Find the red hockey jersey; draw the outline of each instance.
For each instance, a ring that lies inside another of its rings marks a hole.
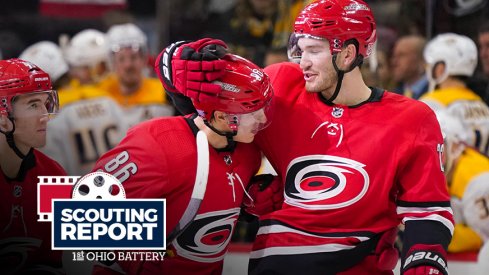
[[[61,267],[61,251],[51,251],[51,222],[38,222],[37,207],[37,198],[38,176],[65,176],[66,174],[62,167],[56,162],[37,150],[32,149],[23,161],[20,170],[16,179],[9,179],[0,171],[0,192],[1,196],[0,211],[0,274],[41,273],[46,272],[46,274]]]
[[[328,105],[319,93],[306,92],[302,71],[296,64],[283,63],[265,68],[271,79],[275,93],[273,104],[274,119],[269,127],[257,134],[256,141],[280,176],[285,180],[285,201],[282,209],[260,218],[260,227],[251,255],[250,268],[252,272],[267,274],[267,270],[253,270],[258,261],[268,261],[264,266],[281,274],[333,274],[356,264],[374,249],[380,233],[397,226],[401,220],[427,220],[439,222],[449,232],[453,232],[453,223],[446,183],[441,167],[441,150],[443,139],[435,115],[425,104],[388,92],[373,88],[371,96],[367,101],[355,106]]]
[[[141,124],[131,129],[119,145],[104,155],[97,163],[94,170],[100,169],[113,174],[121,180],[128,198],[165,198],[167,207],[166,216],[166,233],[169,234],[181,218],[190,200],[195,180],[197,165],[197,153],[195,136],[198,130],[191,118],[172,117],[155,119]],[[136,267],[144,273],[153,274],[221,274],[223,261],[239,212],[245,188],[250,179],[259,169],[261,158],[259,150],[252,144],[238,143],[234,152],[220,152],[210,147],[209,172],[207,188],[196,218],[184,232],[169,245],[175,256],[167,257],[161,262],[145,262],[143,267]],[[132,269],[139,263],[118,262],[125,270]]]

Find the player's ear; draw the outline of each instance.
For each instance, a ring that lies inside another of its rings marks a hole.
[[[343,60],[343,64],[340,65],[342,65],[346,68],[350,67],[353,62],[355,61],[356,57],[357,50],[356,46],[352,43],[347,44],[349,45],[344,46],[343,53],[344,58]]]
[[[214,119],[220,123],[225,122],[226,122],[226,114],[224,112],[218,111],[214,111]]]
[[[8,120],[8,118],[7,115],[4,114],[0,115],[0,129],[1,131],[6,132],[11,131],[13,129],[13,125],[9,118]]]
[[[213,116],[213,120],[212,125],[216,128],[220,130],[225,131],[229,128],[227,119],[226,114],[226,113],[219,111],[214,111]]]

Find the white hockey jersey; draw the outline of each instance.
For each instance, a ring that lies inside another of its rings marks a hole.
[[[461,119],[468,128],[474,132],[474,139],[471,145],[478,149],[482,153],[489,157],[489,107],[483,102],[481,98],[472,91],[466,88],[446,88],[435,90],[423,96],[420,100],[426,103],[435,111],[444,108],[451,114]]]
[[[452,240],[448,248],[449,252],[455,253],[471,251],[476,251],[481,248],[482,244],[489,239],[489,158],[471,148],[466,148],[461,155],[456,161],[452,174],[447,178],[449,182],[449,192],[451,196],[451,204],[454,214],[456,224]]]
[[[144,78],[139,88],[135,91],[129,94],[125,94],[122,90],[117,78],[115,75],[111,75],[99,83],[98,88],[104,91],[114,100],[124,108],[124,112],[130,125],[133,126],[139,123],[153,118],[171,116],[175,113],[173,107],[167,100],[164,89],[159,80],[152,78]]]
[[[65,169],[69,175],[83,175],[91,171],[92,167],[101,155],[117,145],[121,139],[125,136],[130,124],[122,108],[114,101],[107,97],[101,97],[79,101],[65,106],[57,116],[53,120],[48,123],[47,138],[46,146],[41,150],[46,154],[60,163]]]
[[[174,110],[172,106],[167,104],[143,104],[139,105],[135,105],[127,107],[123,107],[124,113],[126,120],[130,127],[134,126],[142,122],[153,118],[162,117],[172,116],[174,114]]]

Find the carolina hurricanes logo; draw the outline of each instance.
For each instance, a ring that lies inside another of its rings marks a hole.
[[[234,208],[227,210],[219,211],[198,215],[188,228],[172,243],[180,256],[200,262],[216,262],[222,260],[225,255],[227,246],[231,239],[233,230],[241,208]]]
[[[351,205],[358,201],[364,196],[368,189],[369,185],[369,177],[367,173],[363,168],[365,165],[350,159],[326,155],[312,155],[294,159],[288,166],[285,187],[285,203],[307,209],[337,209]]]

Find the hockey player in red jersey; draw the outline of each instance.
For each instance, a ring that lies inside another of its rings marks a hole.
[[[265,71],[270,77],[275,93],[272,105],[274,120],[268,128],[258,134],[255,140],[284,182],[284,202],[281,209],[260,217],[260,225],[250,257],[249,274],[391,274],[397,262],[397,254],[392,244],[398,224],[402,222],[405,226],[404,246],[401,255],[401,272],[406,275],[421,274],[447,274],[446,251],[453,232],[453,217],[446,185],[441,165],[443,138],[434,113],[424,104],[384,90],[366,86],[359,70],[362,61],[371,54],[376,37],[376,26],[371,9],[361,0],[323,0],[311,3],[300,14],[296,20],[289,50],[291,57],[301,64],[283,63],[267,67]],[[183,67],[178,65],[184,60],[196,58],[177,51],[162,67],[172,67],[163,79],[166,86],[174,85],[176,90],[193,99],[210,98],[221,88],[212,84],[212,77],[220,72],[218,60],[203,59],[201,66]]]
[[[61,274],[61,251],[51,251],[51,224],[47,222],[38,222],[37,211],[37,200],[38,176],[66,176],[65,172],[59,164],[35,149],[45,145],[47,123],[51,114],[57,111],[58,99],[56,91],[52,89],[50,77],[36,65],[20,59],[0,60],[0,134],[0,200],[0,274]]]
[[[237,56],[228,55],[222,64],[226,71],[216,83],[224,89],[216,95],[216,101],[209,102],[202,100],[193,102],[198,113],[183,117],[159,118],[141,124],[131,129],[119,145],[104,155],[97,163],[94,170],[101,170],[115,175],[123,183],[127,198],[166,198],[166,219],[167,239],[178,223],[189,203],[196,176],[197,162],[196,134],[199,130],[204,132],[208,138],[209,146],[209,171],[206,191],[195,218],[172,242],[167,244],[167,253],[163,261],[123,262],[118,263],[127,274],[221,274],[225,254],[237,219],[240,212],[240,207],[249,181],[260,168],[261,154],[252,142],[256,133],[270,123],[269,106],[273,94],[268,77],[254,64]],[[161,54],[158,59],[164,58]]]

